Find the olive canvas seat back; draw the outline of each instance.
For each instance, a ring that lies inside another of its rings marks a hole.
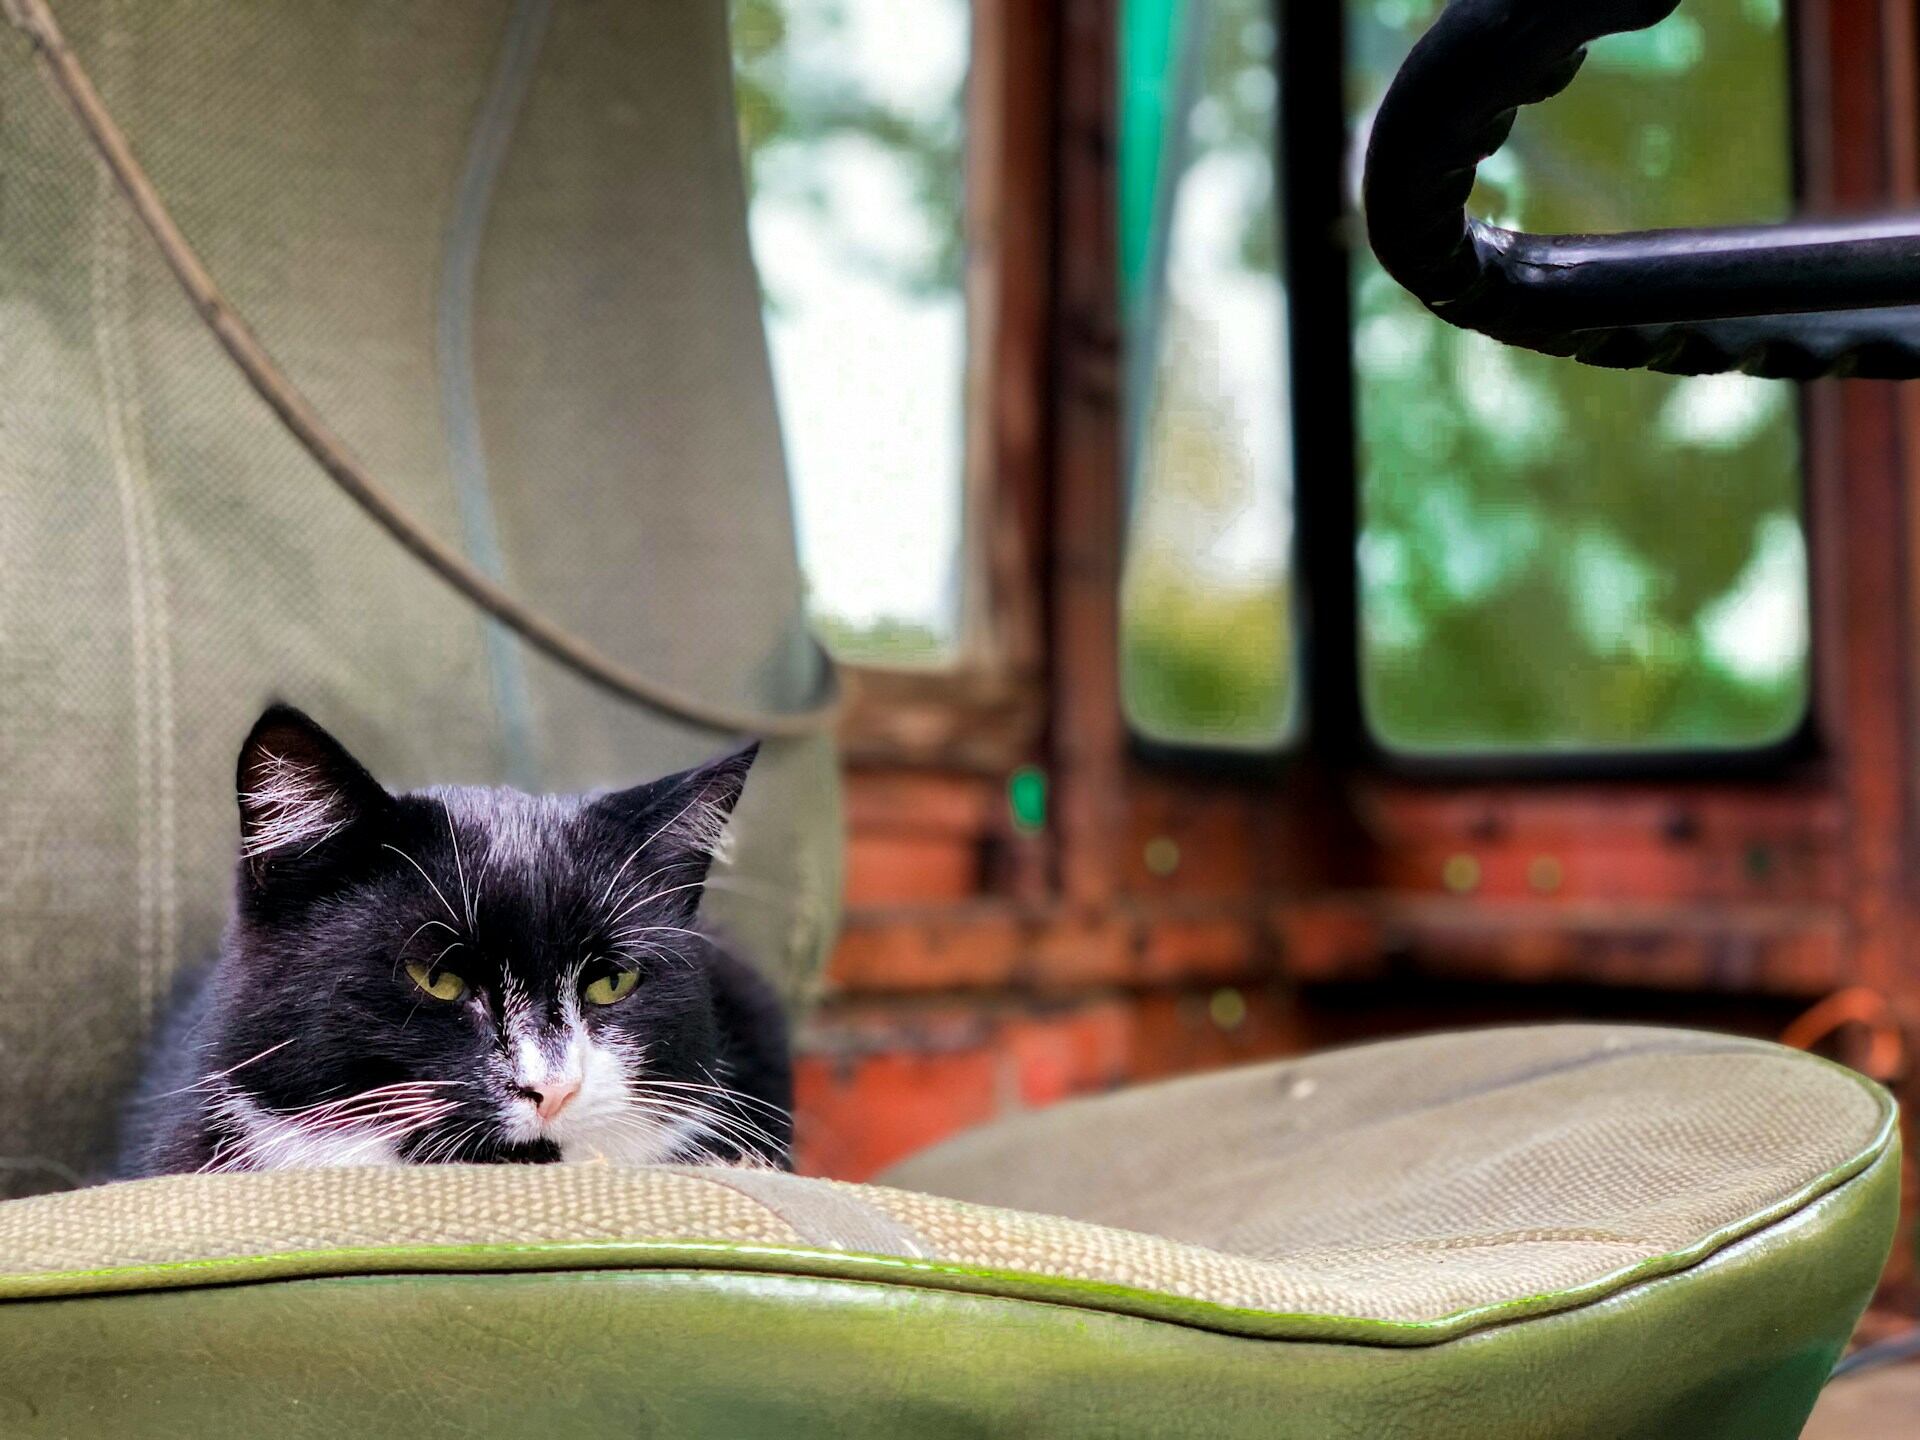
[[[707,0],[290,0],[259,6],[218,1],[62,0],[58,17],[176,217],[240,312],[367,465],[428,525],[560,622],[625,664],[713,702],[760,711],[800,708],[823,681],[803,625],[789,504],[745,224],[724,7]],[[328,484],[222,355],[10,29],[0,47],[0,777],[0,1194],[50,1189],[94,1173],[112,1138],[113,1105],[173,977],[216,945],[235,842],[233,756],[253,714],[276,694],[313,711],[393,785],[505,781],[558,790],[633,781],[711,755],[730,738],[668,723],[608,695],[490,627]],[[839,858],[833,768],[825,740],[769,745],[742,802],[734,872],[718,877],[709,908],[797,994],[830,937]]]

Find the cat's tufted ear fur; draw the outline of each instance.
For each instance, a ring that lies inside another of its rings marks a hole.
[[[727,827],[760,747],[755,743],[712,762],[635,787],[601,796],[590,806],[590,813],[603,820],[620,836],[628,856],[645,855],[651,869],[670,866],[674,888],[687,898],[679,907],[691,915],[713,860],[726,854],[728,840]]]
[[[391,797],[336,740],[308,716],[291,706],[277,703],[268,707],[252,728],[239,754],[236,785],[240,817],[240,855],[256,875],[265,863],[304,857],[318,851],[362,820],[385,811],[392,803]]]

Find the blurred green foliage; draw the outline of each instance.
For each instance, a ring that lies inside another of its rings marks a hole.
[[[1283,574],[1225,575],[1195,553],[1230,531],[1251,508],[1250,494],[1258,483],[1234,413],[1233,398],[1218,394],[1205,383],[1214,371],[1194,333],[1202,322],[1175,305],[1161,321],[1165,343],[1143,445],[1121,597],[1121,681],[1125,710],[1134,729],[1163,743],[1266,748],[1286,737],[1293,720],[1294,672],[1291,597]]]
[[[820,639],[834,654],[881,668],[916,668],[946,657],[948,638],[929,625],[908,620],[883,617],[862,624],[821,610],[811,614],[813,627]]]
[[[1236,748],[1266,748],[1285,735],[1291,723],[1292,673],[1288,660],[1292,643],[1285,592],[1220,596],[1191,585],[1171,581],[1135,591],[1123,625],[1122,680],[1129,719],[1142,734],[1168,743]]]

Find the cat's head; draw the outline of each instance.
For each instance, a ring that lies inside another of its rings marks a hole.
[[[623,791],[587,797],[533,796],[505,789],[438,789],[393,795],[304,713],[275,705],[255,725],[239,756],[240,857],[235,914],[214,990],[218,1075],[210,1078],[209,1105],[230,1152],[215,1161],[250,1168],[300,1164],[579,1159],[667,1160],[775,1152],[761,1141],[774,1121],[730,1093],[713,991],[713,946],[695,927],[696,908],[756,749]]]

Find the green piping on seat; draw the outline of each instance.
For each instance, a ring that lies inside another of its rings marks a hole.
[[[1852,1072],[1844,1071],[1873,1094],[1882,1112],[1879,1130],[1863,1151],[1779,1202],[1678,1250],[1632,1264],[1584,1285],[1463,1309],[1426,1321],[1399,1321],[1248,1309],[1151,1290],[1034,1272],[971,1267],[939,1261],[815,1248],[686,1240],[549,1242],[532,1244],[334,1248],[78,1270],[0,1276],[0,1301],[362,1274],[696,1268],[714,1271],[865,1280],[904,1287],[1031,1300],[1086,1310],[1166,1321],[1242,1337],[1400,1347],[1436,1345],[1488,1328],[1587,1306],[1632,1286],[1690,1269],[1733,1243],[1760,1234],[1851,1182],[1869,1186],[1884,1167],[1898,1168],[1897,1111],[1887,1091]]]

